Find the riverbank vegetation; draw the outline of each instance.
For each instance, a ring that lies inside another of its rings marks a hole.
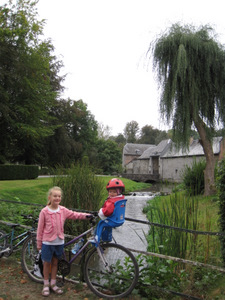
[[[217,188],[219,192],[217,195],[206,197],[196,191],[202,192],[200,179],[201,175],[198,170],[202,169],[202,163],[195,164],[193,168],[186,171],[185,185],[177,186],[171,194],[166,196],[158,196],[149,202],[144,211],[149,221],[158,224],[165,225],[168,227],[152,226],[148,236],[148,251],[172,257],[180,258],[186,261],[186,263],[156,258],[150,258],[151,265],[158,275],[154,277],[154,283],[162,288],[168,289],[168,282],[171,290],[178,291],[204,299],[224,299],[225,287],[225,282],[223,274],[219,269],[224,267],[224,261],[221,250],[224,243],[220,235],[214,235],[214,233],[223,232],[224,217],[224,191],[225,161],[223,160],[217,170]],[[197,262],[195,265],[187,263],[188,261]],[[151,281],[150,273],[145,277]],[[171,281],[171,271],[175,275]],[[216,266],[217,270],[208,266]],[[163,274],[164,280],[160,280]],[[160,279],[157,283],[155,278]],[[168,276],[168,280],[164,278]],[[182,231],[177,228],[183,229]]]
[[[218,221],[218,202],[215,197],[193,196],[188,196],[183,191],[174,193],[168,196],[164,196],[156,197],[148,203],[145,212],[150,222],[167,225],[171,227],[170,229],[163,227],[152,226],[148,238],[148,251],[195,262],[223,267],[219,237],[217,236],[194,234],[194,231],[211,232],[219,232]],[[152,258],[152,265],[157,266],[158,278],[161,278],[160,273],[162,272],[163,276],[171,278],[171,272],[175,275],[171,282],[171,289],[185,292],[196,296],[203,297],[203,299],[224,299],[222,298],[210,298],[211,292],[217,289],[217,296],[219,296],[222,290],[224,293],[224,286],[223,273],[211,269],[211,268],[195,266],[188,264],[171,261],[164,259]],[[160,281],[160,286],[169,289],[165,279],[164,282]],[[165,273],[165,268],[169,267],[170,272]],[[175,230],[177,228],[188,229],[183,231]]]

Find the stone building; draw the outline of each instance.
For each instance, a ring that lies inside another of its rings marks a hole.
[[[184,151],[181,149],[177,150],[172,140],[168,139],[160,142],[157,146],[153,145],[125,144],[123,154],[123,165],[125,172],[123,176],[130,179],[138,181],[143,181],[145,182],[162,180],[163,181],[178,182],[182,181],[182,173],[186,165],[187,166],[191,166],[195,160],[197,162],[205,158],[204,152],[199,140],[192,140],[188,150]],[[221,160],[225,153],[225,140],[221,137],[217,137],[213,139],[213,150],[216,160]]]

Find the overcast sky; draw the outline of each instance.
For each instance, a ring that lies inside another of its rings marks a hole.
[[[113,135],[123,132],[126,123],[133,120],[138,122],[140,128],[146,125],[151,125],[162,130],[168,128],[160,121],[159,108],[159,93],[152,69],[145,57],[148,48],[151,41],[164,30],[177,22],[184,24],[191,24],[195,26],[210,24],[214,27],[221,43],[225,43],[225,21],[223,5],[223,1],[216,0],[212,1],[194,0],[185,1],[179,0],[163,0],[159,1],[143,0],[39,0],[38,9],[40,19],[46,19],[44,33],[46,38],[51,38],[57,55],[64,63],[63,73],[67,73],[67,77],[64,83],[65,89],[64,97],[76,100],[82,99],[88,106],[88,110],[95,116],[95,120],[110,127]],[[0,4],[7,1],[0,0]]]

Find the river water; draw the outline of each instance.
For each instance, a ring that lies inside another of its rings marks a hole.
[[[118,244],[122,244],[123,246],[137,250],[145,251],[147,248],[147,244],[146,237],[148,234],[150,227],[149,225],[145,224],[128,221],[126,220],[124,224],[120,227],[113,229],[113,236]],[[143,209],[146,205],[149,200],[153,199],[155,195],[151,193],[147,192],[140,193],[134,193],[129,196],[126,196],[127,201],[126,204],[126,210],[125,217],[144,221],[148,221],[144,213],[143,214]]]
[[[147,202],[155,197],[161,193],[166,194],[170,194],[175,185],[154,184],[150,187],[142,191],[133,192],[128,196],[124,197],[127,199],[125,217],[144,221],[148,221],[145,214],[143,213],[143,209],[147,204]],[[137,250],[146,251],[147,247],[147,243],[146,238],[150,229],[150,225],[134,222],[129,221],[125,221],[125,223],[120,227],[113,229],[113,236],[118,244],[122,244],[123,246]]]

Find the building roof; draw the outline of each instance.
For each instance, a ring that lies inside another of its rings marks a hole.
[[[172,142],[171,139],[165,139],[167,140],[163,140],[156,146],[150,147],[146,150],[144,152],[139,158],[140,159],[148,159],[153,156],[160,156],[164,154],[165,152],[169,147]]]
[[[205,156],[202,145],[200,144],[199,140],[194,140],[187,150],[181,150],[183,149],[177,150],[176,148],[173,142],[173,145],[172,143],[170,148],[163,156],[162,154],[161,158],[174,157],[194,156]],[[214,137],[213,140],[213,153],[215,154],[219,154],[220,152],[220,143],[222,139],[222,137]]]
[[[123,155],[137,155],[141,156],[142,155],[144,151],[150,147],[155,147],[155,145],[147,144],[138,144],[128,143],[124,146],[123,151]]]

